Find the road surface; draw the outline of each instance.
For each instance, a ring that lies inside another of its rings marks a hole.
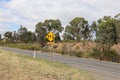
[[[55,54],[52,55],[52,60],[55,61],[61,62],[70,66],[75,67],[79,69],[86,70],[92,72],[96,80],[120,80],[120,63],[115,63],[103,61],[89,60],[90,59],[78,58],[74,57],[66,56]],[[8,51],[15,52],[21,54],[29,55],[30,56],[34,56],[34,51],[28,50],[19,49],[15,48],[1,47],[0,48],[1,49]],[[44,59],[50,60],[50,54],[48,53],[37,51],[36,53],[36,57]]]

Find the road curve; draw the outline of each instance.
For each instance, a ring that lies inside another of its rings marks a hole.
[[[52,60],[55,61],[61,62],[70,66],[75,67],[79,69],[86,70],[92,72],[94,75],[96,80],[120,80],[120,63],[115,63],[103,61],[89,60],[90,59],[79,58],[66,56],[55,54],[52,55]],[[33,54],[34,52],[30,50],[26,50],[14,48],[2,47],[0,45],[0,49],[2,49],[8,51],[15,52],[21,54],[30,55],[28,56],[33,56]],[[37,51],[36,53],[36,57],[44,59],[50,60],[50,54],[48,53]]]

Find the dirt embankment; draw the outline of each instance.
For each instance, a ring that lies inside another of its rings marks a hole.
[[[64,42],[62,43],[56,43],[50,46],[48,46],[48,48],[52,48],[52,50],[59,51],[57,52],[64,50],[62,49],[66,49],[68,51],[81,51],[85,53],[88,53],[93,51],[93,48],[97,48],[97,44],[94,42]],[[111,47],[111,50],[115,50],[119,55],[120,53],[120,43]]]
[[[64,43],[56,43],[50,46],[49,45],[49,49],[51,47],[53,50],[60,51],[64,49],[66,49],[68,51],[78,51],[87,52],[91,52],[92,51],[95,46],[96,48],[96,43],[94,42],[75,42],[69,43],[71,42],[68,42]]]

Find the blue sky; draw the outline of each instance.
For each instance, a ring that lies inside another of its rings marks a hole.
[[[46,19],[59,19],[61,20],[64,27],[69,24],[69,23],[73,18],[78,16],[83,17],[91,23],[93,21],[97,20],[105,15],[109,15],[113,16],[119,13],[120,13],[120,12],[119,6],[120,0],[0,0],[0,34],[4,34],[4,32],[8,31],[12,31],[16,30],[22,25],[28,28],[28,30],[34,31],[35,27],[35,23],[36,24],[41,21],[43,21]]]
[[[11,0],[0,0],[0,2],[9,2]]]

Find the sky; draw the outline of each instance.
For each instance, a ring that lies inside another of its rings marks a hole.
[[[42,22],[47,19],[60,19],[64,27],[69,24],[69,23],[73,18],[78,17],[83,17],[91,23],[93,22],[91,21],[95,21],[101,18],[106,15],[107,16],[114,16],[119,13],[120,13],[120,0],[0,0],[0,34],[2,34],[2,35],[7,31],[11,31],[18,30],[18,29],[20,26],[21,25],[28,28],[28,30],[34,31],[35,27],[35,26],[38,22]]]

